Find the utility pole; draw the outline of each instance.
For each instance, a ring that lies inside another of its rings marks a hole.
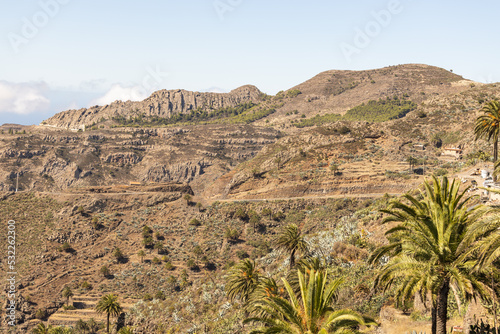
[[[16,177],[16,189],[15,191],[17,194],[18,190],[18,186],[19,172],[17,172]]]

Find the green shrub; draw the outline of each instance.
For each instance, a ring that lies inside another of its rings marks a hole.
[[[272,210],[269,208],[264,208],[261,213],[264,216],[271,217],[272,215]]]
[[[194,218],[190,220],[188,224],[192,226],[196,226],[197,227],[202,225],[200,221],[198,219]]]
[[[240,231],[238,231],[235,227],[234,229],[229,227],[225,230],[224,236],[228,241],[233,242],[233,243],[238,241],[240,236]]]
[[[189,269],[194,271],[199,269],[198,265],[196,263],[193,259],[189,259],[186,263],[186,265]]]
[[[119,262],[123,260],[124,256],[121,250],[119,249],[121,248],[115,248],[112,254],[115,259]]]
[[[288,90],[286,96],[289,98],[293,98],[303,93],[300,90],[296,89],[291,89],[293,90]]]
[[[155,299],[161,300],[165,300],[166,298],[166,296],[164,292],[160,290],[158,291],[157,291],[155,295]]]
[[[237,257],[242,260],[249,257],[249,255],[246,251],[242,250],[238,250],[236,253]]]
[[[417,105],[410,101],[403,99],[398,99],[396,96],[396,99],[380,99],[377,101],[373,100],[351,109],[342,117],[346,120],[359,121],[382,122],[403,117],[409,112],[415,109]]]
[[[233,218],[239,219],[245,221],[249,219],[248,213],[242,208],[238,208],[233,216]]]
[[[110,276],[110,271],[108,267],[104,265],[104,266],[101,267],[100,272],[104,277],[106,277]]]
[[[86,281],[83,281],[80,285],[81,288],[85,290],[90,290],[92,289],[92,285]]]
[[[175,269],[174,265],[169,261],[167,261],[164,266],[165,270],[171,271]]]
[[[443,168],[441,168],[437,169],[437,170],[433,172],[433,175],[437,176],[435,177],[444,176],[448,174],[448,170],[447,170]]]
[[[64,242],[62,246],[61,245],[61,250],[66,252],[70,252],[74,250],[73,249],[69,243],[68,242]]]
[[[285,218],[285,216],[283,212],[281,211],[279,211],[272,215],[273,220],[278,221],[279,221]]]
[[[46,310],[44,309],[38,309],[35,313],[35,318],[41,320],[45,319],[47,316],[48,315]]]
[[[322,115],[323,116],[316,115],[315,117],[303,120],[296,123],[293,125],[299,128],[322,125],[328,123],[333,123],[341,120],[352,121],[382,122],[403,117],[409,112],[416,109],[417,105],[410,101],[404,99],[400,99],[396,97],[396,99],[380,99],[377,101],[371,100],[347,111],[347,113],[343,116],[334,113]]]

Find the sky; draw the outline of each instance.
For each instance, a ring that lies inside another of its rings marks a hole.
[[[0,0],[0,123],[37,124],[60,111],[107,104],[117,100],[142,100],[158,89],[184,89],[198,91],[226,92],[249,83],[270,95],[288,89],[327,69],[362,70],[409,63],[422,63],[441,67],[472,80],[488,83],[500,81],[498,58],[500,52],[498,16],[500,5],[499,1],[427,0],[273,0],[85,0],[26,0],[20,1]]]

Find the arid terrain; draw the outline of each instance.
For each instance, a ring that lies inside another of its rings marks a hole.
[[[226,271],[242,258],[255,259],[264,273],[278,278],[286,275],[287,257],[275,248],[273,240],[282,227],[293,222],[305,233],[313,254],[324,256],[334,274],[346,276],[346,286],[337,303],[375,317],[383,326],[376,333],[402,333],[390,322],[396,316],[413,325],[404,332],[429,327],[428,309],[410,317],[395,308],[391,291],[372,291],[374,268],[366,262],[369,252],[386,241],[379,210],[386,207],[391,198],[416,189],[428,175],[468,176],[474,169],[490,166],[491,144],[474,138],[474,123],[484,102],[500,98],[500,86],[474,82],[440,68],[412,63],[367,71],[327,71],[272,97],[251,86],[244,86],[227,93],[205,93],[161,90],[142,102],[115,102],[109,105],[62,112],[33,127],[7,124],[0,127],[0,211],[2,220],[16,220],[19,333],[29,331],[39,323],[74,326],[79,319],[105,321],[105,316],[96,314],[93,307],[103,294],[115,292],[126,312],[120,323],[134,327],[136,333],[243,333],[250,327],[242,323],[244,315],[239,301],[229,301],[224,290]],[[453,305],[453,324],[460,324],[465,313]],[[69,303],[61,294],[67,286],[75,292]],[[2,269],[7,259],[0,258]],[[6,234],[0,240],[5,244]]]

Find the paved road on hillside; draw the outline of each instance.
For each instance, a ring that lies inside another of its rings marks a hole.
[[[215,199],[205,199],[208,203],[219,202],[256,202],[275,201],[298,200],[325,199],[354,198],[378,198],[383,197],[386,193],[364,193],[362,194],[344,194],[332,195],[314,196],[290,197],[268,198],[237,198]],[[138,195],[161,194],[161,192],[105,192],[101,193],[97,192],[38,192],[39,194],[48,195],[76,196],[89,195],[103,195],[107,196],[126,195]],[[391,196],[397,196],[402,195],[402,193],[388,193]],[[20,191],[17,193],[28,193],[31,191]]]

